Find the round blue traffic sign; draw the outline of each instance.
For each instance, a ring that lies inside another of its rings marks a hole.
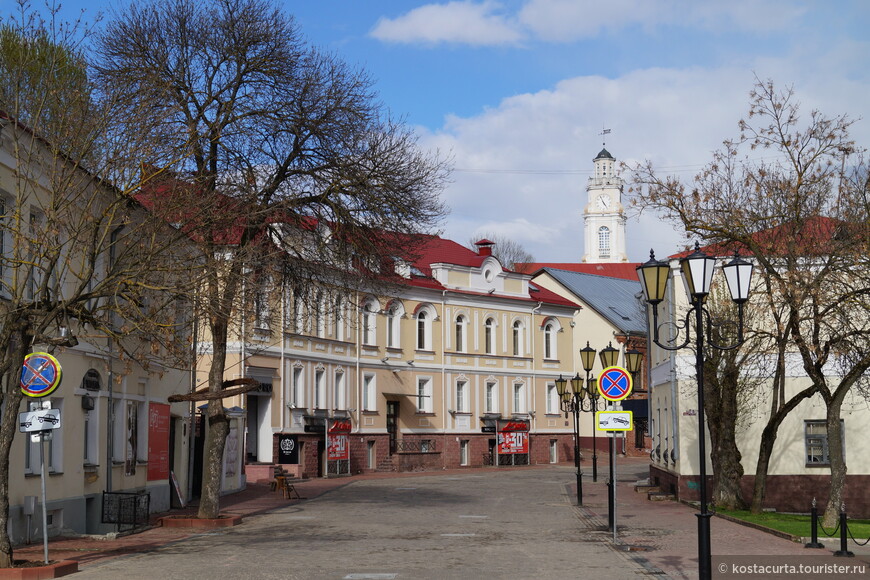
[[[598,388],[601,396],[610,401],[619,401],[625,398],[631,393],[632,387],[632,380],[630,375],[626,369],[616,366],[612,366],[603,370],[598,381]]]
[[[39,352],[29,353],[25,358],[21,376],[21,388],[24,395],[35,398],[48,396],[59,386],[62,378],[62,370],[59,361],[50,354]]]

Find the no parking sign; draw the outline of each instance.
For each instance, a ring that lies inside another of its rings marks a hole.
[[[603,370],[598,381],[598,387],[599,391],[604,398],[610,401],[620,401],[627,397],[631,392],[632,388],[632,380],[628,371],[622,367],[612,366]]]
[[[60,384],[62,377],[62,369],[58,360],[50,354],[41,352],[35,352],[29,354],[25,357],[21,375],[21,388],[24,395],[34,398],[40,398],[50,395]]]

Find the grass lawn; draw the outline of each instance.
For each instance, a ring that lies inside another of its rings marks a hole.
[[[799,537],[811,537],[811,519],[809,515],[784,514],[773,512],[765,512],[761,514],[753,514],[745,510],[736,511],[718,509],[717,512],[742,520],[784,532]],[[870,520],[856,520],[848,519],[848,528],[852,536],[858,539],[870,537]],[[820,513],[818,536],[822,538],[827,536],[821,528],[821,515]],[[826,528],[828,532],[833,532],[835,528]],[[838,529],[834,537],[841,537]]]

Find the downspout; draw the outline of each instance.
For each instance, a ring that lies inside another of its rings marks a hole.
[[[280,430],[284,431],[290,423],[286,420],[289,415],[289,411],[286,403],[285,390],[287,385],[286,376],[286,355],[285,351],[286,339],[285,329],[286,315],[286,299],[282,295],[280,313],[280,338],[281,342],[280,353],[280,368],[279,372],[280,382],[280,392],[278,400],[281,413]]]
[[[441,311],[442,335],[440,354],[441,358],[442,414],[444,421],[444,433],[446,442],[448,415],[448,403],[450,391],[446,383],[446,358],[445,354],[446,344],[446,334],[443,330],[443,325],[446,308],[446,295],[448,291],[446,289],[442,291]],[[433,319],[433,326],[431,330],[434,334],[434,316]]]
[[[669,352],[669,371],[671,391],[671,401],[672,437],[670,455],[671,463],[676,467],[676,462],[680,457],[679,432],[679,427],[677,381],[676,352]],[[679,270],[675,270],[674,283],[668,285],[669,300],[668,301],[668,321],[674,320],[675,312],[675,294],[676,280]]]
[[[355,411],[356,419],[356,432],[361,432],[361,414],[363,407],[362,391],[363,381],[361,375],[361,321],[360,319],[361,315],[359,305],[359,292],[354,292],[354,303],[356,307],[357,320],[355,324],[355,350],[356,354],[355,359],[355,368],[357,399],[357,403]]]
[[[530,314],[531,316],[531,348],[532,360],[531,383],[531,388],[532,410],[531,417],[535,424],[535,431],[536,429],[536,420],[537,416],[536,401],[537,401],[536,394],[536,348],[535,331],[536,325],[534,317],[536,311],[541,309],[543,302],[538,302],[537,306],[532,309]]]
[[[107,453],[106,476],[106,491],[111,493],[112,489],[114,446],[114,379],[112,359],[113,357],[113,341],[110,334],[107,338],[108,391],[107,428]],[[126,225],[122,224],[114,229],[110,235],[109,262],[111,268],[114,264],[115,260],[115,246],[119,234]]]
[[[196,413],[195,401],[191,400],[189,403],[188,431],[187,435],[188,441],[188,462],[187,485],[187,499],[193,498],[193,475],[195,468],[195,455],[194,451],[195,441],[195,411]],[[192,393],[196,391],[196,378],[198,346],[198,338],[199,316],[195,306],[194,311],[192,343],[192,359],[191,363],[189,392]]]

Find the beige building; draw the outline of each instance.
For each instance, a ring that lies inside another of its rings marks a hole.
[[[285,312],[252,328],[245,341],[235,343],[227,362],[228,378],[255,377],[262,386],[234,403],[247,409],[246,451],[249,477],[257,472],[256,464],[282,464],[292,472],[307,476],[386,470],[440,469],[447,467],[558,462],[572,459],[573,429],[560,410],[554,380],[573,372],[576,349],[570,325],[578,305],[531,282],[531,276],[505,270],[491,253],[492,243],[482,239],[476,252],[451,241],[428,236],[420,257],[411,263],[397,262],[398,283],[390,294],[343,293],[322,297],[323,308],[295,307],[292,295],[272,310]]]

